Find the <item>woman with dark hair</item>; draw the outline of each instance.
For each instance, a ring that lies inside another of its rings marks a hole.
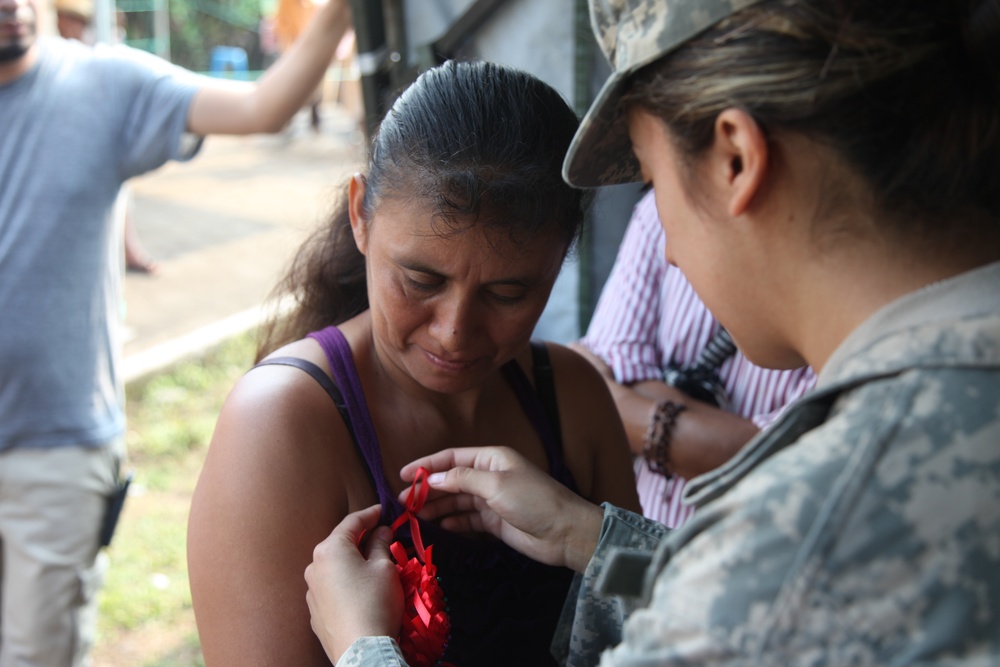
[[[342,207],[302,248],[279,292],[297,299],[297,309],[267,330],[258,365],[238,382],[224,405],[193,499],[189,528],[189,581],[206,665],[330,664],[310,626],[303,573],[315,548],[348,513],[376,505],[384,526],[405,515],[398,471],[407,461],[459,444],[518,443],[517,450],[568,490],[594,502],[608,501],[638,509],[625,434],[603,382],[585,360],[563,346],[532,343],[531,336],[562,263],[582,225],[586,196],[562,181],[559,168],[579,121],[554,90],[528,74],[492,64],[451,62],[422,74],[393,105],[372,142],[367,172],[351,178]],[[447,604],[448,630],[444,652],[417,658],[461,665],[554,665],[548,648],[572,578],[570,569],[537,564],[496,540],[473,539],[423,524],[418,531],[429,548]],[[395,534],[407,547],[412,537],[406,524]]]
[[[581,574],[560,628],[569,665],[986,665],[1000,660],[1000,195],[1000,0],[590,0],[596,33],[615,70],[583,123],[563,166],[568,182],[590,186],[642,179],[653,184],[668,254],[750,361],[770,368],[813,367],[818,385],[719,469],[693,479],[685,498],[696,506],[693,520],[676,532],[607,504],[603,509],[564,492],[511,448],[453,449],[416,460],[400,471],[409,480],[418,465],[431,469],[432,495],[422,516],[443,518],[443,527],[485,529],[539,561],[571,567]],[[342,617],[362,595],[382,610],[391,600],[391,580],[378,575],[386,559],[384,531],[377,530],[362,552],[350,541],[373,517],[362,512],[348,517],[319,548],[306,574],[314,625],[331,655],[351,665],[398,665],[385,615]],[[669,464],[671,423],[666,420],[647,435],[652,455]]]

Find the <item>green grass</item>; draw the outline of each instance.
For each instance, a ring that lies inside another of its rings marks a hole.
[[[221,345],[201,358],[176,365],[167,371],[128,386],[126,394],[129,461],[127,468],[134,471],[135,479],[108,556],[110,563],[101,597],[97,641],[94,654],[95,667],[187,667],[203,665],[194,624],[186,561],[186,526],[191,497],[220,408],[231,387],[253,362],[254,337],[247,333]]]

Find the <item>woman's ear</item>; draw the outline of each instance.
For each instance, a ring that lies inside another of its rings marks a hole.
[[[362,254],[366,254],[368,225],[363,213],[363,203],[366,185],[365,177],[357,172],[351,179],[348,188],[348,209],[352,230],[356,245]]]
[[[714,164],[718,165],[723,187],[727,195],[729,215],[736,217],[745,213],[754,198],[761,190],[768,172],[768,143],[761,127],[751,115],[741,109],[731,108],[720,113],[715,122],[715,139],[712,150],[716,159]]]

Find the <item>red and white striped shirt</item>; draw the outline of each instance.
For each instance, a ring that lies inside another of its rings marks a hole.
[[[648,380],[663,380],[663,370],[670,364],[691,365],[720,326],[678,268],[667,263],[665,256],[665,236],[657,214],[653,194],[651,190],[637,203],[617,255],[614,266],[603,289],[583,343],[610,366],[618,383],[627,384]],[[808,367],[787,371],[768,370],[754,365],[738,351],[723,363],[718,372],[730,400],[729,410],[752,420],[761,429],[773,421],[784,407],[808,391],[815,384],[815,376]],[[634,465],[638,490],[644,515],[672,528],[678,527],[690,518],[694,509],[681,502],[686,480],[675,476],[668,479],[649,470],[644,459],[637,458]]]

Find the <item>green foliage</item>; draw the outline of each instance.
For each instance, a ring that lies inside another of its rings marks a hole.
[[[173,0],[170,4],[171,44],[172,61],[193,71],[208,71],[211,49],[216,46],[236,46],[244,48],[251,58],[259,51],[259,37],[257,30],[261,16],[259,0],[228,0],[224,3],[213,0]],[[258,69],[252,63],[251,69]]]
[[[182,462],[189,453],[201,449],[207,445],[226,394],[236,378],[249,367],[254,353],[254,342],[251,335],[245,335],[228,342],[201,359],[180,364],[167,373],[157,375],[145,381],[128,386],[126,397],[127,416],[129,425],[128,444],[131,462],[138,466],[152,465],[158,473],[165,466]]]
[[[169,0],[170,52],[172,62],[193,71],[204,72],[209,70],[211,49],[217,46],[237,46],[247,51],[251,70],[260,69],[259,24],[262,17],[261,0]],[[153,38],[153,12],[142,10],[144,4],[133,2],[124,7],[127,12],[127,34],[129,42],[138,43]],[[154,0],[145,0],[145,7],[152,9]]]
[[[185,553],[186,509],[181,503],[171,502],[152,508],[144,508],[143,516],[124,527],[109,550],[110,567],[101,603],[101,624],[125,630],[134,630],[151,621],[166,624],[176,622],[182,614],[190,611],[191,604]]]
[[[193,619],[186,558],[186,528],[191,496],[223,401],[237,379],[251,366],[256,344],[252,334],[244,334],[225,343],[201,358],[182,363],[171,369],[127,388],[129,466],[136,475],[108,556],[110,563],[101,597],[98,627],[98,652],[104,644],[112,654],[114,642],[137,636],[140,644],[152,634],[165,636],[169,641],[149,642],[163,645],[138,667],[187,667],[203,665]]]

